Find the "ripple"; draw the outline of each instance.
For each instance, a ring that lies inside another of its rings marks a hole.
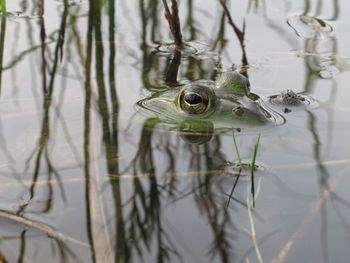
[[[278,126],[283,124],[286,123],[286,119],[272,108],[267,106],[262,99],[258,99],[260,100],[257,102],[259,104],[260,108],[265,116],[269,121],[271,123]]]
[[[333,31],[333,28],[328,24],[322,20],[315,17],[302,15],[298,15],[293,17],[292,17],[287,20],[287,24],[292,28],[293,28],[296,34],[301,37],[306,39],[313,38],[324,38]]]
[[[223,170],[224,168],[224,174],[230,176],[236,176],[241,175],[246,176],[250,175],[250,172],[251,168],[249,162],[251,160],[246,160],[246,163],[243,159],[242,162],[243,163],[237,162],[228,162],[224,165]],[[257,172],[262,172],[266,170],[264,166],[260,164],[255,164],[254,167],[254,171]]]
[[[69,0],[67,1],[69,5],[78,5],[82,4],[83,0]],[[56,2],[61,3],[59,4],[64,4],[64,0],[53,0]]]
[[[208,46],[202,42],[194,41],[183,42],[184,45],[182,49],[181,48],[181,53],[186,56],[192,55],[196,55],[201,54],[208,52]],[[166,53],[174,53],[177,49],[174,43],[164,43],[166,44],[161,44],[156,48],[159,52]]]
[[[17,11],[9,11],[7,12],[6,13],[6,17],[9,19],[37,19],[41,16],[37,15],[30,15],[23,13],[25,12]],[[0,11],[0,16],[2,16],[2,14]]]

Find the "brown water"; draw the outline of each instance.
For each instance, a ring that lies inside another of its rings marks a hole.
[[[86,1],[42,1],[12,0],[7,2],[8,15],[1,20],[2,63],[0,109],[0,262],[119,262],[348,262],[350,241],[350,195],[348,190],[350,163],[349,133],[350,77],[350,21],[348,15],[350,2],[345,0],[315,1],[240,0],[227,3],[236,26],[241,30],[245,22],[244,49],[226,18],[219,1],[180,0],[180,18],[184,39],[190,43],[189,52],[183,52],[178,62],[166,44],[173,42],[163,14],[162,1]],[[233,133],[229,130],[213,134],[209,142],[193,144],[174,128],[162,124],[137,106],[137,102],[155,92],[200,79],[211,80],[218,71],[234,66],[238,68],[247,62],[251,91],[260,95],[267,103],[268,97],[287,89],[313,98],[318,103],[296,109],[286,115],[278,105],[269,105],[285,117],[284,125]],[[231,195],[239,169],[234,140],[244,163],[252,161],[255,143],[260,133],[260,142],[256,158],[257,169],[254,173],[254,207],[249,169],[245,169]],[[322,23],[306,23],[304,18],[317,17]],[[171,65],[179,68],[177,74],[168,74]]]

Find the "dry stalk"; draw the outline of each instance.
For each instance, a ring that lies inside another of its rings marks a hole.
[[[162,0],[164,7],[164,15],[168,22],[170,30],[174,38],[175,44],[177,50],[181,50],[183,47],[183,43],[181,29],[179,16],[178,11],[178,6],[176,0],[171,0],[172,5],[171,8],[171,12],[167,4],[167,0]]]
[[[87,244],[68,235],[63,233],[56,230],[52,227],[43,223],[35,221],[36,220],[29,219],[23,216],[20,216],[12,212],[1,209],[0,210],[0,218],[4,218],[9,220],[18,224],[25,225],[23,226],[34,228],[43,232],[50,237],[60,242],[64,242],[69,241],[75,244],[85,247],[89,247]]]

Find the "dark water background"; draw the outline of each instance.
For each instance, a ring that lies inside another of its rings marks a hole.
[[[162,2],[154,0],[124,1],[58,1],[42,1],[12,0],[7,2],[8,15],[1,20],[2,62],[0,100],[0,262],[64,262],[348,262],[350,254],[350,195],[348,190],[350,165],[349,130],[350,37],[349,0],[316,1],[244,0],[227,2],[233,19],[240,30],[245,22],[244,49],[226,18],[219,1],[183,0],[178,3],[184,39],[198,49],[198,54],[182,54],[175,80],[179,84],[201,79],[212,79],[219,69],[244,65],[244,56],[250,66],[248,72],[252,90],[264,98],[287,89],[309,96],[318,101],[317,105],[285,114],[286,124],[237,134],[235,137],[241,158],[246,162],[251,161],[257,136],[261,135],[256,162],[260,168],[255,173],[255,207],[252,206],[251,183],[248,176],[241,176],[229,203],[229,196],[237,177],[233,164],[238,162],[231,131],[214,135],[208,143],[192,144],[183,139],[176,130],[152,123],[135,103],[154,92],[168,88],[167,72],[174,59],[173,52],[161,52],[172,40],[163,12]],[[298,15],[316,16],[331,26],[333,31],[323,35],[309,35],[309,28],[298,29],[299,36],[286,21]]]

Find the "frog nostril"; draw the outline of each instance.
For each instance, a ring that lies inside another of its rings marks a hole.
[[[201,96],[195,93],[191,93],[193,92],[189,93],[186,93],[183,98],[185,102],[191,105],[199,104],[199,103],[203,102],[203,100]]]

